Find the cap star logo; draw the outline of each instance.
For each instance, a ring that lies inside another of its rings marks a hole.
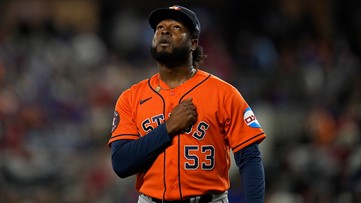
[[[198,30],[199,32],[200,28],[198,24],[196,26],[196,30]]]
[[[181,10],[183,9],[178,6],[174,5],[174,6],[168,8],[175,10]]]

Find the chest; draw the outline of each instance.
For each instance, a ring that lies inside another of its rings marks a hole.
[[[198,117],[197,121],[187,133],[194,134],[195,137],[201,138],[207,131],[212,130],[221,131],[224,122],[222,120],[224,112],[222,110],[222,97],[216,93],[211,91],[207,91],[202,88],[196,88],[189,91],[183,91],[175,89],[169,90],[161,90],[158,92],[150,92],[141,97],[138,102],[139,104],[134,111],[133,118],[137,126],[139,133],[143,136],[166,121],[169,117],[173,109],[182,101],[191,97],[193,98],[193,102],[197,109]]]

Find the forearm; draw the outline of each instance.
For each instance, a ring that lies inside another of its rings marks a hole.
[[[141,171],[150,166],[161,152],[167,147],[171,140],[168,134],[164,123],[146,135],[136,140],[121,140],[113,142],[111,146],[112,148],[112,165],[115,172],[119,177],[124,178],[135,174]]]
[[[239,166],[239,171],[241,175],[243,188],[246,202],[249,203],[264,203],[265,184],[265,180],[264,169],[262,161],[261,154],[258,148],[258,144],[255,143],[235,153],[235,157],[238,168]]]

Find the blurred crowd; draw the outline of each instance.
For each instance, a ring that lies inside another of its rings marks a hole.
[[[134,177],[119,179],[112,170],[110,160],[110,150],[107,145],[110,133],[114,105],[120,93],[135,83],[148,77],[158,71],[149,53],[153,31],[148,24],[147,16],[151,10],[160,6],[169,6],[167,2],[78,0],[1,0],[0,8],[0,203],[135,203],[138,195],[134,187]],[[202,29],[200,43],[208,56],[201,68],[218,76],[237,87],[253,109],[268,137],[261,145],[266,175],[266,203],[361,203],[361,2],[354,0],[278,0],[232,1],[212,2],[199,0],[184,5],[196,11],[201,21]],[[233,165],[230,172],[231,178],[230,203],[242,203],[239,173]]]

